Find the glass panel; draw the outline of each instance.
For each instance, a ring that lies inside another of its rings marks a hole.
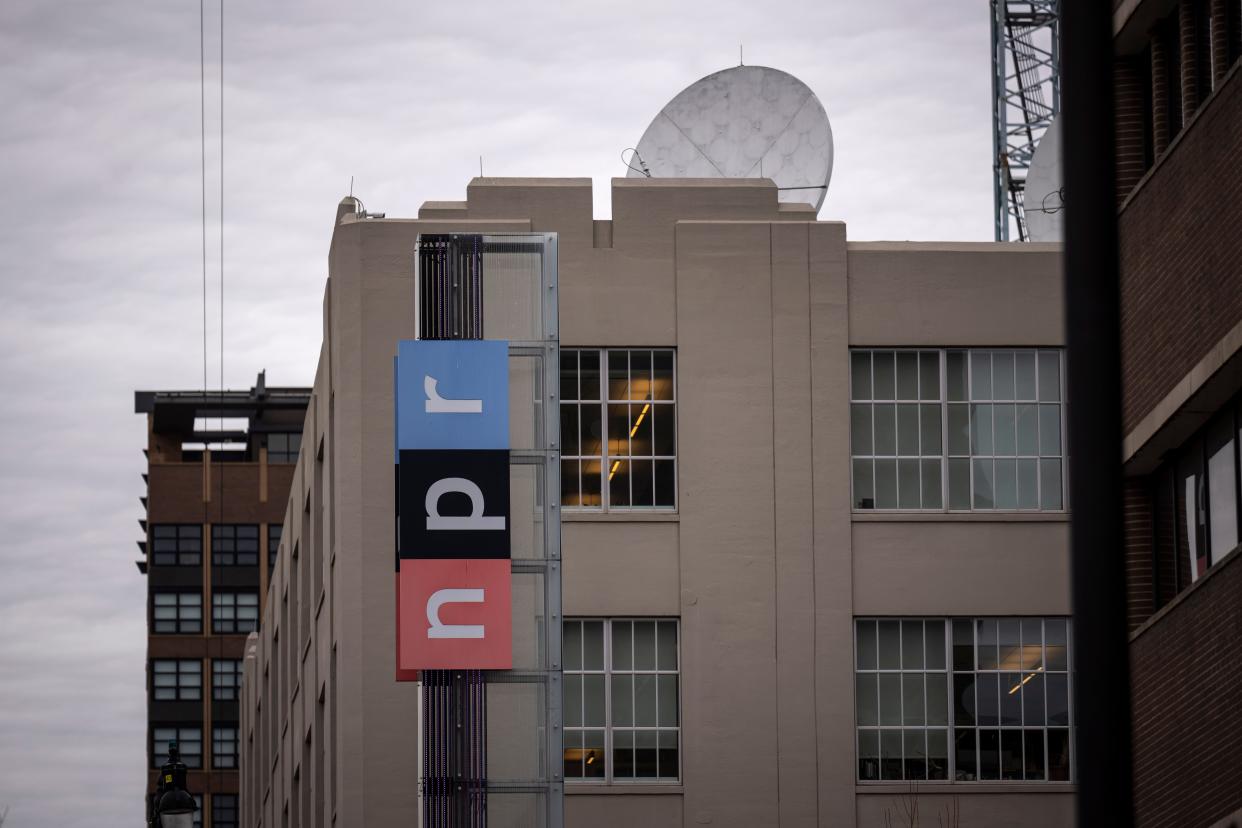
[[[578,352],[570,349],[562,349],[560,360],[560,393],[562,401],[578,400]]]
[[[597,404],[580,406],[580,431],[581,451],[582,455],[601,456],[603,447],[602,407]]]
[[[1024,778],[1028,780],[1043,780],[1045,776],[1044,749],[1044,730],[1026,730],[1024,734],[1025,747],[1024,754]]]
[[[614,674],[611,678],[612,725],[620,727],[629,727],[634,725],[633,700],[633,676],[629,674]]]
[[[923,669],[924,659],[923,625],[921,620],[902,620],[901,624],[902,644],[902,669]]]
[[[653,726],[657,725],[656,676],[652,674],[636,674],[634,678],[634,708],[635,724],[639,726]]]
[[[920,509],[920,470],[919,461],[915,459],[901,459],[897,461],[898,467],[898,481],[899,507],[903,509]]]
[[[965,353],[961,351],[948,351],[946,354],[947,398],[952,401],[965,401],[967,397],[967,382]]]
[[[941,620],[926,620],[925,625],[925,662],[927,670],[945,670],[945,622]]]
[[[606,724],[605,711],[605,691],[604,676],[600,674],[586,674],[582,676],[583,688],[583,725],[601,727]]]
[[[676,727],[679,723],[679,709],[678,676],[673,674],[665,674],[657,676],[658,724],[663,727]]]
[[[902,351],[896,353],[897,399],[906,400],[918,400],[918,352]]]
[[[858,732],[859,780],[873,781],[880,779],[879,762],[879,732],[872,730],[864,730]]]
[[[603,778],[605,774],[605,742],[603,730],[587,730],[582,732],[583,740],[583,776],[587,778]]]
[[[971,408],[971,454],[992,454],[994,448],[992,410],[993,406],[989,404],[973,404]]]
[[[973,781],[977,779],[977,763],[975,733],[974,729],[957,729],[955,733],[955,778],[959,781]]]
[[[628,398],[629,383],[628,376],[628,352],[623,350],[611,350],[607,352],[608,374],[608,400],[624,400]]]
[[[1046,646],[1046,657],[1047,661],[1046,668],[1050,670],[1067,670],[1067,635],[1066,622],[1062,619],[1047,619],[1044,623]]]
[[[985,726],[994,726],[999,724],[998,673],[977,673],[976,678],[976,692],[977,718],[978,724]]]
[[[903,778],[902,761],[902,732],[898,730],[883,730],[881,734],[881,778],[895,780]]]
[[[1016,619],[1002,619],[997,624],[999,649],[998,656],[998,665],[1000,669],[1011,670],[1019,668],[1021,664],[1020,653],[1020,622]]]
[[[877,668],[876,635],[876,622],[869,620],[861,620],[856,622],[857,669],[872,670]]]
[[[901,675],[897,673],[879,673],[878,677],[880,712],[880,725],[900,725],[902,721],[901,709],[902,693]]]
[[[969,509],[971,505],[970,478],[970,459],[949,459],[948,464],[949,492],[949,508],[957,510]]]
[[[656,669],[655,652],[655,621],[635,621],[633,625],[634,629],[634,670],[652,670]]]
[[[999,677],[1000,703],[1000,724],[1004,726],[1020,725],[1022,721],[1021,714],[1021,705],[1022,675],[1017,673],[1000,673]]]
[[[965,404],[949,404],[948,409],[947,434],[948,438],[948,454],[953,455],[966,455],[970,453],[970,427],[969,406]]]
[[[653,730],[640,730],[635,732],[635,776],[639,778],[653,778],[658,776],[657,733]]]
[[[1022,400],[1036,400],[1036,354],[1032,351],[1018,351],[1015,355],[1015,399]]]
[[[653,378],[654,400],[673,400],[675,396],[673,360],[673,352],[666,350],[658,350],[653,352]]]
[[[940,404],[925,404],[920,406],[920,454],[925,455],[941,455],[942,434],[941,411]]]
[[[920,426],[919,421],[919,410],[920,406],[912,404],[897,405],[897,454],[906,456],[919,455]]]
[[[1016,459],[1008,458],[996,458],[995,463],[995,490],[994,495],[996,508],[1012,510],[1018,508],[1018,501]]]
[[[976,458],[972,461],[973,479],[972,491],[973,495],[972,502],[975,509],[990,509],[994,507],[993,478],[993,460],[989,458],[980,459]]]
[[[585,621],[583,625],[583,668],[589,670],[604,670],[603,649],[603,621]]]
[[[561,473],[562,501],[565,506],[582,506],[580,491],[580,480],[579,476],[580,464],[578,460],[563,460],[561,462]]]
[[[678,739],[679,735],[677,731],[666,730],[658,732],[658,751],[659,777],[664,778],[676,778],[679,774]]]
[[[1021,779],[1023,775],[1023,741],[1022,730],[1001,730],[1001,777],[1008,780]]]
[[[655,460],[655,491],[656,505],[671,508],[676,506],[675,485],[674,481],[675,471],[675,459]]]
[[[1011,404],[1002,404],[994,406],[994,450],[997,455],[1010,456],[1016,454],[1016,417],[1015,406]]]
[[[583,461],[581,465],[582,481],[582,506],[602,506],[602,464],[599,459]]]
[[[677,622],[673,621],[659,621],[657,625],[657,667],[661,670],[678,670]]]
[[[948,725],[948,709],[947,676],[942,673],[927,673],[926,678],[926,707],[927,725]]]
[[[600,352],[597,350],[581,351],[579,355],[580,375],[580,399],[598,401],[600,397]]]
[[[1023,676],[1023,684],[1020,694],[1022,698],[1023,724],[1029,726],[1038,726],[1042,727],[1045,723],[1045,711],[1044,702],[1045,676],[1041,673],[1028,673]]]
[[[934,780],[946,780],[948,776],[948,731],[943,729],[936,729],[927,731],[927,750],[928,778]]]
[[[896,428],[896,406],[892,404],[875,404],[874,409],[874,450],[876,455],[892,456],[896,454],[897,445]]]
[[[1061,400],[1060,385],[1060,352],[1042,351],[1038,354],[1039,388],[1039,400],[1044,401],[1057,401]]]
[[[919,399],[936,401],[940,400],[939,363],[939,353],[935,351],[924,351],[919,353],[920,385]]]
[[[974,725],[976,721],[975,673],[954,673],[953,678],[954,708],[954,720],[957,725]]]
[[[853,471],[853,481],[854,509],[871,509],[875,507],[873,461],[869,459],[856,459],[852,461]]]
[[[969,351],[970,360],[971,400],[991,400],[991,353],[986,351]]]
[[[1043,668],[1043,662],[1042,643],[1043,639],[1041,618],[1026,618],[1021,620],[1021,633],[1022,653],[1020,666],[1024,670],[1038,670]]]
[[[926,736],[924,730],[904,730],[905,778],[910,779],[926,779]]]
[[[1040,452],[1041,456],[1058,456],[1062,454],[1060,413],[1061,409],[1059,405],[1039,405],[1039,412]]]
[[[941,463],[940,459],[923,459],[920,464],[922,485],[922,509],[938,509],[943,508],[942,497],[943,484],[942,480]]]
[[[1019,509],[1036,509],[1039,505],[1038,476],[1038,461],[1034,458],[1019,458],[1017,462],[1017,503]]]
[[[882,509],[892,509],[897,508],[897,474],[896,461],[891,459],[876,459],[875,464],[875,508]]]
[[[632,506],[655,506],[653,480],[653,460],[632,460],[631,464],[632,484]]]
[[[651,400],[651,352],[644,350],[631,350],[630,355],[630,377],[629,400]]]
[[[613,732],[613,755],[614,761],[613,772],[614,778],[633,778],[635,772],[634,763],[634,736],[633,731],[625,730],[618,730]]]
[[[871,400],[871,353],[866,351],[853,351],[851,355],[851,400]]]
[[[878,724],[878,689],[877,674],[869,673],[857,673],[856,678],[856,697],[857,725],[862,726],[873,726]]]
[[[1027,403],[1016,405],[1016,430],[1015,453],[1019,455],[1034,456],[1038,454],[1038,432],[1037,409],[1035,405]]]
[[[873,353],[873,398],[877,400],[895,400],[894,354],[890,351],[878,351]]]
[[[631,454],[638,456],[650,456],[654,454],[653,447],[652,424],[654,418],[652,414],[654,406],[650,403],[644,403],[640,405],[636,404],[629,406],[630,420],[629,436],[631,443]]]
[[[1070,777],[1070,742],[1068,729],[1054,729],[1047,730],[1048,750],[1047,749],[1048,779],[1052,781],[1068,781]]]
[[[566,727],[580,726],[582,722],[582,679],[580,675],[574,674],[564,674],[564,723]]]
[[[1040,469],[1041,493],[1040,499],[1041,509],[1059,510],[1064,508],[1061,488],[1062,478],[1061,459],[1039,459]]]
[[[911,674],[906,672],[902,677],[903,699],[902,697],[903,713],[902,724],[907,725],[926,725],[924,674],[920,673]]]
[[[879,642],[879,669],[900,669],[900,622],[895,620],[880,620],[878,624]]]
[[[1063,673],[1049,673],[1045,679],[1047,715],[1047,724],[1052,725],[1069,725],[1069,715],[1068,675]]]
[[[1232,431],[1232,417],[1220,419],[1210,428],[1206,443],[1208,489],[1209,543],[1212,565],[1232,551],[1238,544],[1238,524],[1235,458],[1235,447]]]
[[[986,780],[995,780],[1000,778],[1000,733],[996,729],[979,730],[979,779]]]
[[[871,404],[851,404],[851,452],[856,455],[869,455],[873,453],[872,425],[872,408]]]
[[[1014,353],[1007,351],[999,351],[993,353],[993,400],[1006,401],[1015,399],[1014,394]]]
[[[614,460],[610,466],[608,475],[609,481],[609,501],[611,506],[621,507],[630,505],[630,460]]]
[[[974,651],[974,631],[972,621],[964,619],[956,619],[952,622],[953,630],[953,667],[957,670],[975,670]]]

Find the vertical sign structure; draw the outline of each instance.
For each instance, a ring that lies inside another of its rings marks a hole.
[[[555,233],[490,235],[421,235],[418,244],[417,277],[419,340],[399,342],[395,372],[397,679],[422,681],[422,815],[425,828],[483,828],[488,821],[558,828],[563,825],[561,758],[559,419],[554,383],[559,374]],[[485,327],[483,309],[486,296],[489,312]]]

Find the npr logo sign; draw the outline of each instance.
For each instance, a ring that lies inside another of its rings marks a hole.
[[[509,669],[512,665],[511,627],[509,491],[508,342],[499,341],[419,341],[400,341],[395,366],[395,453],[397,497],[397,679],[414,680],[421,669]]]

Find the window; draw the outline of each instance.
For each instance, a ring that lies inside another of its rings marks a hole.
[[[254,592],[217,592],[212,594],[213,633],[247,633],[257,629],[258,611],[258,595]]]
[[[212,794],[212,828],[238,828],[238,796],[234,794]]]
[[[213,565],[240,566],[257,565],[259,550],[259,526],[251,524],[218,524],[212,526],[212,557]]]
[[[212,663],[213,675],[212,679],[213,699],[221,701],[237,701],[242,675],[242,664],[240,659],[214,659]]]
[[[268,524],[268,556],[269,578],[273,572],[278,558],[279,548],[283,528],[281,524]]]
[[[190,769],[202,768],[202,732],[200,727],[174,726],[155,726],[152,731],[152,767],[159,768],[167,761],[169,744],[172,740],[177,742],[182,762]]]
[[[157,592],[152,594],[152,628],[155,633],[179,633],[183,634],[198,633],[202,632],[202,598],[198,592]]]
[[[973,350],[858,350],[851,352],[851,446],[854,508],[860,510],[1063,510],[1062,359],[1061,350]]]
[[[675,352],[670,349],[566,349],[561,351],[561,379],[562,499],[565,507],[610,510],[645,508],[676,508],[676,441]]]
[[[223,725],[213,725],[213,741],[212,750],[213,768],[220,769],[236,768],[238,753],[238,731],[235,723],[230,723]]]
[[[856,715],[860,780],[1066,781],[1070,779],[1070,709],[1068,623],[1062,618],[985,618],[977,619],[861,619],[856,622]]]
[[[203,800],[201,795],[194,794],[193,797],[196,805],[196,809],[193,815],[192,822],[193,828],[201,828],[202,822],[202,816]]]
[[[301,433],[272,433],[267,436],[268,462],[287,464],[296,463],[300,451],[301,439]]]
[[[202,527],[197,524],[153,524],[152,529],[152,563],[156,565],[199,565],[201,561]]]
[[[1242,441],[1242,401],[1225,407],[1198,433],[1185,443],[1176,457],[1159,471],[1158,480],[1166,481],[1175,473],[1176,532],[1160,539],[1157,557],[1175,561],[1175,587],[1181,588],[1180,573],[1188,570],[1191,583],[1197,580],[1239,545],[1239,530],[1242,525],[1242,500],[1238,486],[1239,446]]]
[[[202,664],[198,659],[162,660],[152,660],[151,674],[152,678],[152,698],[157,701],[170,700],[200,700],[202,691]]]
[[[679,779],[679,744],[680,730],[678,621],[665,619],[567,620],[563,628],[564,692],[564,770],[565,778],[609,782],[654,780],[673,781]]]

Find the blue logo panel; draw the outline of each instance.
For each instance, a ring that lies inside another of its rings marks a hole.
[[[509,445],[508,423],[509,389],[508,342],[493,340],[408,340],[399,342],[396,370],[396,449],[507,449]]]

